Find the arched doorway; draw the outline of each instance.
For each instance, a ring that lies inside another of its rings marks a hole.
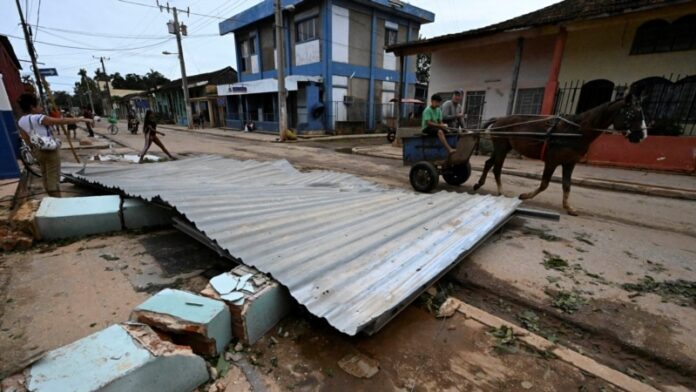
[[[582,86],[576,110],[576,113],[581,113],[607,102],[611,101],[615,84],[609,80],[599,79],[597,80],[593,80],[586,83]]]

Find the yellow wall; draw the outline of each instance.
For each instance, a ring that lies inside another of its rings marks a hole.
[[[597,79],[606,79],[618,84],[629,84],[644,78],[654,76],[664,76],[669,78],[670,74],[683,76],[696,74],[696,50],[638,55],[629,55],[637,27],[646,21],[659,18],[671,22],[684,15],[696,13],[696,2],[691,2],[686,4],[663,10],[647,11],[620,17],[591,21],[573,23],[568,26],[568,35],[559,78],[561,84],[575,80],[586,81]]]

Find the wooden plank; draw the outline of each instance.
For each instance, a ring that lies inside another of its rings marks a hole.
[[[523,342],[539,350],[551,352],[561,360],[577,368],[593,375],[629,392],[659,392],[655,388],[616,370],[601,364],[593,359],[583,355],[564,346],[559,346],[540,336],[480,309],[458,300],[459,304],[458,311],[467,317],[475,320],[487,326],[494,328],[499,328],[504,325],[509,326],[513,329],[514,334]]]

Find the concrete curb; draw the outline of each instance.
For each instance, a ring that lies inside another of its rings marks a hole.
[[[696,200],[696,192],[672,188],[639,184],[606,180],[585,178],[574,178],[571,185],[606,190],[625,192],[645,195],[688,200]],[[541,180],[541,174],[537,173],[530,173],[518,170],[510,169],[503,169],[502,173],[508,175],[532,179]],[[395,155],[368,152],[363,150],[358,150],[354,149],[352,154],[381,158],[397,160],[401,160],[401,158]],[[562,177],[554,175],[551,180],[553,183],[562,183]],[[472,165],[472,169],[481,172],[484,167],[477,165]]]

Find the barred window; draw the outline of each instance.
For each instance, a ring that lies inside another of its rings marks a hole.
[[[515,102],[515,114],[540,114],[545,89],[543,88],[539,88],[517,89],[517,96]]]

